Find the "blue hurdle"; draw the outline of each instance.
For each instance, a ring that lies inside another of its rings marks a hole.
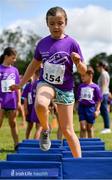
[[[52,145],[49,151],[42,151],[39,147],[39,140],[24,140],[20,143],[18,144],[18,148],[16,153],[14,154],[8,154],[7,157],[6,161],[0,161],[0,179],[14,179],[18,180],[23,179],[42,179],[40,180],[49,179],[58,179],[65,180],[63,179],[80,180],[85,180],[90,179],[88,180],[96,179],[94,180],[112,179],[112,169],[111,171],[112,163],[112,151],[106,151],[105,148],[105,144],[102,140],[98,138],[89,139],[83,138],[84,139],[79,138],[80,142],[82,151],[82,158],[73,158],[73,156],[68,145],[66,140],[60,141],[62,140],[52,140]]]
[[[21,162],[15,161],[1,161],[0,164],[0,178],[3,179],[19,179],[17,178],[24,179],[57,179],[61,179],[63,178],[62,171],[62,163],[58,162],[48,162],[44,161],[42,162],[38,161],[38,163],[33,161],[26,162],[22,161]]]
[[[108,151],[102,150],[104,151],[82,151],[82,158],[85,157],[100,157],[98,158],[103,157],[112,157],[112,151]],[[63,158],[68,158],[73,157],[72,153],[70,152],[72,151],[63,151],[62,154],[63,154]]]
[[[18,143],[18,147],[27,147],[25,148],[29,147],[28,148],[30,147],[35,148],[39,148],[39,143],[37,142],[38,143],[34,142],[29,143],[27,142],[28,143],[25,142],[23,143]],[[59,143],[52,143],[51,146],[51,148],[57,148],[61,147],[61,144]]]
[[[47,151],[43,151],[39,148],[28,148],[18,147],[17,152],[18,153],[29,153],[27,154],[31,153],[30,154],[34,153],[38,154],[36,153],[42,153],[43,154],[48,153],[52,153],[61,154],[64,149],[58,148],[51,148],[51,149]]]
[[[112,164],[112,158],[109,157],[105,158],[96,158],[93,157],[89,158],[80,158],[76,159],[72,158],[63,158],[63,179],[70,179],[74,180],[87,179],[105,179],[112,179],[112,168],[111,170]]]
[[[80,141],[80,145],[82,146],[86,145],[84,146],[91,145],[105,145],[104,141]],[[68,145],[67,141],[63,141],[63,146],[68,146]]]
[[[99,138],[79,138],[79,141],[101,141],[101,139]]]
[[[33,139],[25,139],[21,142],[26,143],[39,143],[39,140]],[[60,144],[64,141],[62,140],[51,140],[52,144],[56,144],[54,143],[59,144]]]
[[[21,153],[23,154],[16,153],[14,154],[8,154],[7,157],[7,161],[52,161],[61,162],[62,160],[63,155],[62,154],[58,154],[54,153],[55,154],[51,153],[53,154],[46,153],[48,154],[41,154],[43,153],[37,154],[25,154]]]
[[[91,146],[87,145],[82,145],[81,148],[82,151],[90,151],[90,150],[94,151],[92,150],[96,151],[97,150],[98,151],[105,150],[105,146],[103,145],[89,145]],[[67,150],[70,150],[69,146],[65,146],[63,147]]]

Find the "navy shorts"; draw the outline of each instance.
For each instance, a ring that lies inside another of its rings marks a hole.
[[[94,124],[95,122],[95,115],[94,114],[95,110],[95,106],[87,106],[80,104],[79,103],[78,109],[79,121],[87,120],[86,121],[88,122],[86,123]]]

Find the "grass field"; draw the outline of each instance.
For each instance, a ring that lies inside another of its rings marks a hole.
[[[11,136],[10,129],[9,127],[7,118],[5,118],[1,129],[0,130],[0,147],[1,151],[0,156],[0,160],[5,160],[8,153],[14,153],[13,146],[13,141]],[[100,134],[100,132],[103,128],[103,121],[101,117],[102,116],[99,116],[96,121],[95,125],[94,126],[95,137],[99,137],[100,138],[105,142],[105,146],[106,150],[112,150],[112,133],[108,134]],[[19,134],[19,139],[20,143],[24,138],[25,140],[25,129],[20,126],[21,124],[21,117],[18,117],[17,119]],[[74,127],[75,131],[79,138],[79,125],[78,118],[76,114],[74,114]],[[56,139],[56,134],[57,130],[56,128],[52,130],[51,139]],[[34,129],[33,128],[31,139],[33,136]],[[112,120],[112,112],[110,115],[110,116]],[[111,130],[112,128],[112,122],[111,124]]]

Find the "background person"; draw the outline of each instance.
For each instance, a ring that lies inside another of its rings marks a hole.
[[[80,124],[80,137],[83,138],[93,138],[94,136],[93,126],[95,122],[95,120],[98,116],[100,113],[100,108],[102,96],[101,91],[99,87],[96,83],[93,82],[93,77],[94,71],[92,69],[88,69],[86,73],[85,74],[81,76],[82,81],[83,82],[79,85],[77,94],[78,104],[78,112]]]
[[[36,89],[38,85],[39,81],[39,71],[36,71],[32,78],[31,77],[31,81],[27,83],[24,89],[22,94],[22,98],[24,98],[24,109],[26,117],[27,124],[26,133],[25,135],[27,140],[28,139],[30,138],[33,126],[35,123],[35,128],[34,139],[39,139],[41,131],[42,131],[42,128],[36,114],[34,107],[35,98],[36,94]]]
[[[108,64],[104,61],[102,61],[97,64],[97,69],[100,74],[99,78],[98,79],[98,85],[100,86],[103,97],[101,104],[100,111],[102,118],[103,118],[104,128],[101,132],[103,134],[107,133],[111,133],[110,124],[110,118],[108,110],[108,105],[109,93],[109,89],[110,77],[108,71]]]
[[[17,68],[13,66],[14,62],[16,61],[17,53],[15,49],[11,47],[7,47],[4,51],[0,58],[0,128],[2,125],[5,113],[6,110],[8,113],[8,118],[9,124],[11,131],[12,136],[14,143],[14,148],[16,149],[19,140],[18,135],[18,133],[16,120],[17,112],[18,107],[21,102],[20,101],[20,90],[16,90],[12,92],[9,88],[12,84],[17,83],[18,85],[19,81],[19,73]]]

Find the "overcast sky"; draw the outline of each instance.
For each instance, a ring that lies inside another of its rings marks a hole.
[[[21,26],[22,29],[26,31],[27,30],[32,30],[38,34],[39,35],[43,37],[49,34],[48,28],[47,28],[45,20],[45,16],[48,9],[54,6],[59,6],[63,7],[66,11],[68,16],[68,24],[66,28],[66,34],[70,35],[78,41],[81,47],[83,54],[84,58],[88,61],[88,59],[101,52],[105,52],[109,55],[110,54],[112,54],[112,0],[5,0],[1,0],[0,3],[0,32],[5,29],[9,27],[13,29],[17,26]]]

